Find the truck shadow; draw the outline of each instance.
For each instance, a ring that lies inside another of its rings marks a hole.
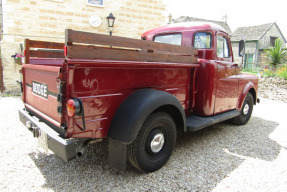
[[[62,191],[66,189],[74,189],[74,191],[164,191],[167,189],[174,191],[180,190],[195,191],[210,191],[227,176],[241,165],[247,158],[255,158],[267,161],[271,161],[277,158],[281,147],[276,142],[271,140],[269,136],[277,127],[278,123],[262,119],[258,117],[253,117],[246,126],[235,126],[225,122],[212,126],[197,132],[185,134],[179,136],[175,150],[168,163],[162,168],[154,173],[146,174],[140,173],[130,166],[128,166],[128,171],[120,172],[111,168],[108,164],[107,141],[90,147],[82,158],[73,160],[69,162],[64,162],[53,154],[41,153],[29,153],[30,157],[34,162],[45,178],[46,182],[43,188],[47,188],[56,191]]]

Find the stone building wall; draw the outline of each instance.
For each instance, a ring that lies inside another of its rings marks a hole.
[[[3,77],[2,68],[3,70],[2,66],[1,53],[1,43],[0,45],[0,93],[2,92],[3,88],[3,80],[2,75]],[[2,28],[3,24],[2,15],[2,0],[0,0],[0,42],[2,38]]]
[[[258,44],[258,48],[261,49],[267,49],[271,47],[270,45],[271,41],[270,42],[270,37],[276,37],[282,41],[283,43],[283,39],[282,36],[279,31],[276,25],[273,25],[265,34],[259,41]]]
[[[0,0],[0,41],[1,39],[3,27],[1,26],[3,26],[2,13],[2,0]]]
[[[19,71],[22,66],[15,64],[11,56],[20,50],[20,43],[23,43],[25,38],[36,40],[52,41],[59,42],[64,42],[64,30],[67,28],[78,30],[104,34],[108,34],[106,17],[112,12],[116,18],[114,26],[113,35],[117,36],[121,36],[139,39],[142,33],[150,29],[164,25],[166,23],[167,13],[166,14],[167,5],[165,0],[143,0],[139,1],[131,0],[103,0],[105,6],[101,7],[87,5],[87,0],[2,0],[3,12],[3,38],[1,42],[2,60],[4,71],[4,85],[7,91],[19,90],[18,86],[15,82],[20,79]],[[89,23],[89,19],[92,15],[96,15],[100,17],[102,22],[99,27],[92,27]]]

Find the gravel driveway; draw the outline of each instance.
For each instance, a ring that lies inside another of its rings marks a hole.
[[[250,191],[286,191],[287,187],[287,103],[262,99],[260,104],[255,106],[253,116],[247,125],[238,127],[225,122],[218,124],[197,132],[185,134],[179,138],[174,152],[170,160],[163,168],[156,172],[148,174],[141,174],[130,166],[126,172],[119,172],[109,167],[107,163],[107,144],[103,143],[90,147],[82,158],[65,163],[52,153],[45,153],[38,145],[37,140],[33,138],[31,133],[19,122],[17,109],[23,107],[20,98],[6,97],[0,97],[0,128],[1,132],[0,145],[1,149],[0,158],[0,191],[131,191]]]

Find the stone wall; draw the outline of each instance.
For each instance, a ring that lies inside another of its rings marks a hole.
[[[259,81],[259,97],[267,98],[268,99],[281,101],[287,103],[287,80],[281,79],[277,77],[273,78],[260,78]]]
[[[3,12],[3,38],[1,43],[2,57],[2,62],[4,70],[4,85],[8,91],[14,90],[19,90],[18,86],[15,82],[20,79],[19,72],[21,66],[16,65],[11,57],[14,53],[19,52],[20,43],[23,43],[25,38],[36,40],[40,40],[60,42],[64,42],[64,30],[67,28],[78,30],[104,34],[108,34],[106,17],[112,12],[116,18],[114,26],[113,35],[117,36],[121,36],[139,39],[142,33],[153,28],[161,26],[166,23],[167,15],[166,11],[167,7],[165,0],[143,0],[139,1],[131,0],[104,0],[104,6],[102,7],[87,5],[87,0],[2,0]],[[100,17],[102,22],[99,27],[92,27],[89,23],[89,19],[92,15],[96,15]]]

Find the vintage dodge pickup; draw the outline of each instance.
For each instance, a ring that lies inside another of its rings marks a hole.
[[[82,156],[88,145],[108,139],[109,165],[121,170],[125,170],[127,160],[138,169],[145,172],[152,172],[161,168],[168,160],[175,146],[178,131],[189,132],[198,130],[229,119],[235,124],[242,125],[247,123],[252,113],[253,107],[257,102],[258,77],[241,73],[238,64],[234,63],[233,54],[229,36],[224,29],[217,25],[205,23],[186,23],[184,24],[173,24],[148,31],[143,34],[141,40],[90,33],[66,29],[65,34],[65,43],[57,43],[29,40],[25,39],[25,62],[22,67],[23,80],[21,84],[23,92],[24,109],[19,110],[20,119],[39,141],[44,148],[49,149],[64,160],[70,160],[78,156]],[[244,41],[240,41],[239,54],[244,55]]]

